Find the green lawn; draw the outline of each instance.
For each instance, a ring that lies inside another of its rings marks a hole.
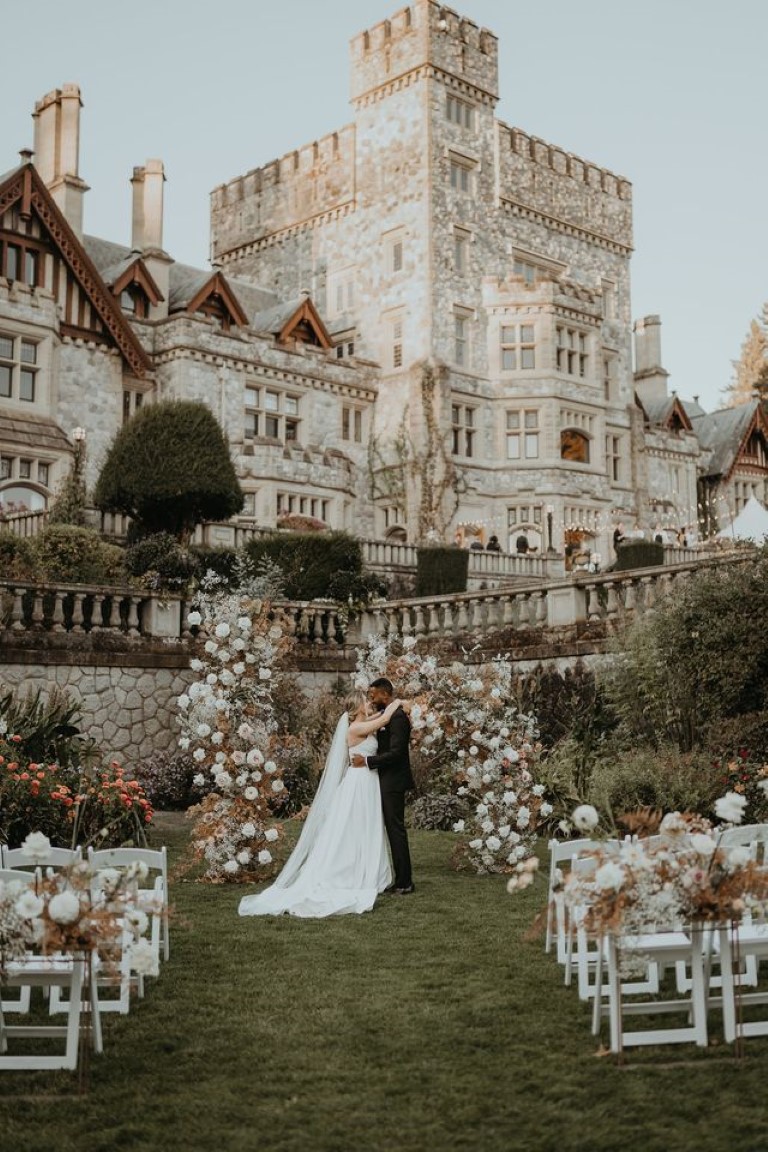
[[[540,942],[522,939],[545,892],[542,883],[512,899],[501,878],[457,874],[448,867],[452,836],[417,832],[412,836],[418,892],[411,898],[384,897],[371,915],[319,922],[236,917],[240,889],[175,882],[171,960],[128,1017],[105,1019],[105,1054],[92,1059],[90,1093],[78,1097],[75,1074],[0,1073],[0,1149],[4,1152],[294,1152],[422,1152],[428,1150],[567,1152],[723,1152],[768,1150],[764,1088],[768,1063],[768,1040],[750,1040],[741,1061],[722,1043],[702,1053],[687,1045],[633,1053],[625,1067],[596,1056],[587,1009],[562,982],[561,970]],[[165,840],[178,848],[184,835],[165,818]]]

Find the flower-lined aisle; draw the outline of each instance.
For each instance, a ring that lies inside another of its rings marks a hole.
[[[269,602],[246,591],[223,592],[214,584],[202,590],[196,611],[190,613],[189,624],[200,629],[196,655],[190,663],[196,678],[178,700],[181,749],[190,750],[199,770],[194,783],[208,794],[188,812],[193,821],[192,842],[194,856],[206,865],[202,878],[211,882],[260,880],[271,873],[273,848],[280,835],[279,825],[270,821],[286,800],[272,697],[277,665],[290,643],[279,624],[271,618]]]
[[[549,897],[555,914],[560,900],[565,914],[558,915],[558,959],[566,965],[566,983],[573,968],[577,972],[579,995],[593,1001],[593,1032],[598,1033],[603,1001],[607,996],[612,1051],[620,1053],[624,1044],[707,1043],[709,1006],[713,998],[722,1012],[725,1041],[768,1033],[768,1020],[741,1025],[742,1005],[768,1003],[768,990],[745,993],[744,986],[759,984],[759,959],[768,956],[768,857],[768,824],[741,826],[748,800],[736,791],[717,799],[713,811],[718,824],[696,813],[641,810],[623,815],[622,822],[635,828],[635,834],[616,840],[601,831],[599,814],[592,805],[582,804],[572,813],[571,826],[586,839],[575,842],[566,876],[553,866],[567,854],[567,846],[551,842],[552,865]],[[687,1004],[692,1023],[688,1028],[652,1029],[623,1034],[623,1016],[678,1010]],[[658,964],[663,977],[666,957],[674,972],[678,999],[665,999],[654,972]],[[639,992],[651,995],[647,1003],[623,1003]],[[624,984],[644,973],[641,983]],[[716,974],[714,998],[710,984]]]
[[[539,861],[534,852],[540,823],[553,811],[534,775],[540,753],[535,718],[521,714],[512,701],[512,665],[501,656],[481,665],[467,658],[442,668],[434,655],[421,656],[415,637],[372,637],[358,655],[355,687],[365,689],[377,676],[388,676],[401,696],[414,701],[411,716],[414,745],[422,760],[429,790],[465,798],[470,813],[452,826],[462,839],[453,858],[457,864],[465,863],[480,873],[515,873],[513,882],[523,889],[530,884]]]

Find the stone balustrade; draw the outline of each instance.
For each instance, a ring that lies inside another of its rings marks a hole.
[[[0,630],[12,636],[40,633],[61,634],[113,634],[133,639],[143,637],[182,640],[191,635],[186,625],[186,614],[178,597],[151,594],[127,588],[0,580]]]

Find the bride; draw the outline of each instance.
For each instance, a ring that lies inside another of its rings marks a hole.
[[[284,913],[307,918],[318,918],[347,913],[364,913],[372,908],[378,895],[390,884],[392,877],[382,813],[378,771],[354,767],[350,763],[351,752],[367,757],[377,751],[376,731],[385,725],[402,702],[394,699],[383,712],[373,715],[365,697],[359,694],[350,698],[337,726],[316,795],[296,846],[276,881],[265,891],[240,899],[239,915],[268,915]]]

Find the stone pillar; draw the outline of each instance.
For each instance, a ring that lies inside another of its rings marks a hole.
[[[634,326],[635,346],[635,387],[641,401],[650,400],[666,399],[668,374],[662,366],[661,349],[661,321],[659,315],[651,315],[636,321]]]
[[[150,318],[155,319],[168,315],[169,278],[170,258],[163,248],[163,186],[165,182],[163,161],[156,159],[148,159],[143,167],[134,167],[131,182],[133,191],[132,200],[132,248],[141,253],[148,270],[155,281],[164,299],[158,306],[153,306],[150,312]]]

